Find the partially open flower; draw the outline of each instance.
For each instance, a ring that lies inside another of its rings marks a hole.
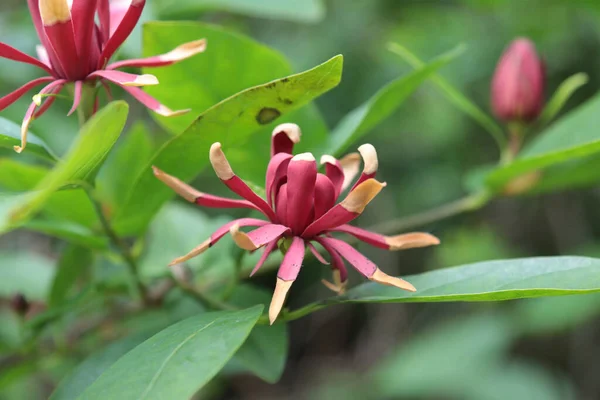
[[[251,251],[263,248],[263,253],[251,274],[255,273],[265,262],[268,256],[279,247],[284,249],[285,254],[279,270],[275,290],[269,310],[270,322],[274,322],[282,308],[286,295],[301,268],[307,246],[321,263],[332,266],[334,283],[326,282],[326,286],[337,292],[343,292],[347,279],[347,272],[344,259],[367,278],[380,283],[411,291],[416,291],[410,283],[384,273],[371,261],[347,243],[333,236],[334,232],[348,234],[364,242],[383,249],[398,250],[439,244],[438,238],[426,233],[411,233],[389,237],[349,225],[350,221],[358,217],[385,185],[375,179],[378,165],[377,155],[373,146],[366,144],[359,147],[359,154],[350,154],[339,161],[331,156],[322,156],[321,163],[324,167],[324,173],[319,173],[316,161],[311,153],[292,155],[293,146],[300,140],[300,128],[294,124],[284,124],[275,128],[272,138],[271,157],[266,174],[266,200],[252,191],[233,171],[219,143],[214,143],[210,150],[210,160],[216,174],[229,189],[244,199],[230,199],[202,193],[153,166],[155,176],[187,200],[201,206],[217,208],[248,208],[261,212],[268,219],[243,218],[232,221],[219,228],[211,237],[187,254],[174,260],[171,265],[178,264],[202,253],[229,233],[240,248]],[[351,184],[358,173],[361,156],[364,162],[363,171],[342,201],[336,204],[338,198]],[[328,263],[312,243],[317,243],[331,256]],[[243,226],[257,228],[247,233],[242,231]]]
[[[166,116],[172,116],[184,113],[189,110],[172,111],[144,92],[138,87],[158,84],[158,80],[152,75],[137,75],[115,70],[122,67],[153,67],[169,65],[204,51],[206,44],[203,39],[183,44],[166,54],[140,59],[126,60],[108,64],[109,60],[133,30],[139,19],[145,4],[144,0],[28,0],[31,16],[41,42],[37,49],[37,58],[32,57],[12,47],[0,42],[0,57],[37,66],[49,75],[32,80],[16,90],[0,98],[0,111],[12,104],[34,87],[45,84],[26,112],[21,129],[21,146],[15,146],[15,151],[20,152],[25,148],[28,127],[32,120],[42,115],[54,101],[55,97],[67,83],[74,83],[74,100],[69,115],[79,107],[85,84],[95,88],[100,83],[110,98],[110,90],[106,82],[111,82],[120,86],[145,106],[157,113]],[[93,109],[98,107],[97,98]]]
[[[545,72],[543,63],[538,56],[534,44],[529,40],[522,37],[512,42],[503,54],[496,68],[491,87],[491,100],[493,111],[499,119],[507,122],[518,121],[530,121],[536,119],[542,110],[544,103]]]

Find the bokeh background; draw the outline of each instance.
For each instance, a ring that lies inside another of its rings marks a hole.
[[[288,361],[280,382],[269,384],[231,368],[216,379],[197,397],[209,399],[507,399],[600,399],[600,296],[582,296],[495,303],[348,305],[330,308],[291,323]],[[315,101],[330,127],[391,80],[412,70],[408,65],[385,48],[390,41],[399,43],[428,60],[464,42],[467,52],[440,72],[483,109],[489,112],[489,86],[494,66],[505,46],[517,36],[531,37],[546,62],[548,95],[567,77],[577,72],[587,72],[591,80],[567,103],[565,113],[596,93],[600,84],[600,3],[592,0],[302,0],[199,1],[208,5],[200,12],[169,15],[170,0],[149,0],[144,19],[193,19],[217,24],[247,35],[285,54],[297,72],[308,69],[339,53],[345,56],[343,79],[339,87]],[[387,272],[405,275],[483,260],[544,255],[600,255],[600,192],[595,186],[560,193],[498,199],[482,209],[421,227],[441,238],[442,246],[399,253],[387,253],[366,247],[359,248]],[[394,114],[365,137],[379,150],[380,176],[389,184],[384,192],[357,222],[367,228],[444,204],[465,196],[464,176],[475,167],[498,160],[497,148],[489,135],[450,104],[435,86],[427,82]],[[24,373],[0,352],[0,399],[31,399],[47,397],[56,383],[84,354],[47,357]],[[0,5],[0,39],[33,55],[37,40],[23,0],[3,0]],[[77,117],[65,118],[69,103],[63,100],[33,125],[34,131],[59,153],[66,149],[76,131]],[[42,235],[19,231],[0,238],[0,255],[21,251],[56,258],[57,242]],[[322,267],[311,261],[305,267],[289,301],[293,308],[328,294],[317,282],[326,275]],[[33,68],[0,60],[0,93],[6,93],[37,73]],[[3,112],[2,116],[19,123],[29,102],[27,97]],[[141,34],[130,37],[123,51],[130,55],[141,54]],[[146,111],[132,102],[135,115],[153,124]],[[272,286],[273,274],[266,274],[255,281],[266,287]],[[199,178],[199,184],[209,187],[216,185],[209,173]],[[0,343],[10,339],[12,332],[6,332],[0,319]],[[11,318],[5,306],[1,318]],[[2,151],[2,157],[13,157],[9,152]],[[352,283],[362,279],[353,273]],[[155,134],[160,137],[160,129],[154,124]]]

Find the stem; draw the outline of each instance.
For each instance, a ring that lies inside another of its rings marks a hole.
[[[238,310],[238,308],[229,304],[223,302],[201,291],[196,289],[190,285],[178,281],[180,287],[184,292],[192,297],[204,306],[214,309],[219,310]]]

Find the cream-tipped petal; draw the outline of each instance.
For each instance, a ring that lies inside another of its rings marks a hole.
[[[392,251],[431,246],[440,244],[440,240],[436,237],[427,233],[415,232],[413,233],[402,234],[390,237],[385,237],[385,241],[389,246],[389,250]]]
[[[369,279],[378,283],[399,288],[405,290],[412,292],[416,292],[416,288],[408,282],[400,278],[388,275],[382,271],[378,267],[373,274]]]
[[[21,145],[19,146],[17,145],[13,146],[14,151],[18,153],[20,153],[26,148],[27,142],[28,129],[30,124],[32,120],[32,118],[27,118],[22,122],[21,129]]]
[[[269,310],[269,317],[271,326],[275,321],[280,312],[283,307],[286,297],[294,281],[286,281],[277,277],[276,285],[270,305]]]
[[[153,109],[154,112],[158,114],[166,117],[170,117],[182,115],[187,113],[192,110],[190,109],[176,110],[174,111],[163,105],[161,105],[156,108],[157,109]]]
[[[331,290],[339,295],[343,295],[346,291],[347,281],[341,282],[341,275],[340,271],[336,269],[332,271],[332,275],[333,283],[330,282],[324,279],[321,280],[322,284]]]
[[[370,144],[364,144],[357,148],[364,162],[363,173],[369,175],[373,174],[377,171],[378,167],[378,160],[377,153],[374,147]]]
[[[336,158],[330,155],[322,155],[320,159],[320,163],[321,165],[326,164],[331,164],[335,165],[337,162]]]
[[[374,179],[368,179],[359,185],[353,190],[348,195],[340,204],[345,209],[350,212],[357,213],[362,213],[364,209],[373,198],[387,185]]]
[[[349,153],[341,159],[339,161],[344,173],[344,181],[342,186],[342,190],[343,190],[350,186],[350,185],[358,173],[360,169],[360,163],[361,157],[359,153]]]
[[[290,162],[299,161],[315,161],[315,159],[312,153],[308,152],[304,152],[306,153],[301,153],[296,155],[292,158]]]
[[[241,248],[248,251],[253,251],[259,248],[255,245],[247,234],[239,230],[239,224],[234,224],[229,231],[232,236],[235,243]]]
[[[213,143],[210,149],[209,156],[210,161],[217,176],[222,180],[228,180],[235,176],[235,175],[223,151],[219,142],[215,142],[217,143]]]
[[[190,42],[182,44],[177,47],[164,55],[160,56],[161,59],[165,61],[180,61],[202,52],[206,50],[206,39],[201,39]]]
[[[63,23],[71,20],[71,15],[69,6],[67,0],[39,0],[39,9],[40,15],[43,25],[50,26],[59,23]]]
[[[175,259],[169,263],[169,266],[172,266],[176,264],[184,262],[198,255],[199,255],[208,249],[211,245],[211,239],[208,239],[202,243],[187,254],[183,256],[179,257]]]
[[[142,75],[138,75],[133,81],[129,82],[123,82],[122,85],[127,86],[147,86],[160,84],[157,78],[153,75],[149,74],[144,74]]]
[[[180,180],[164,172],[155,166],[152,166],[153,173],[156,177],[172,189],[179,195],[188,201],[194,203],[197,198],[201,197],[203,193],[198,191]]]
[[[284,123],[275,127],[272,133],[272,137],[282,132],[286,134],[291,141],[295,144],[299,143],[301,136],[301,132],[300,128],[297,124],[291,123]]]

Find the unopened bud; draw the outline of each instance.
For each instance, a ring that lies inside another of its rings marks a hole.
[[[517,121],[531,121],[537,118],[542,110],[544,103],[545,72],[543,63],[538,56],[534,44],[529,40],[522,37],[512,42],[503,54],[496,68],[491,87],[491,101],[494,114],[501,120],[508,122]]]
[[[10,303],[13,310],[16,314],[23,316],[27,313],[30,307],[30,305],[28,301],[23,294],[17,294],[12,297],[12,298]]]

